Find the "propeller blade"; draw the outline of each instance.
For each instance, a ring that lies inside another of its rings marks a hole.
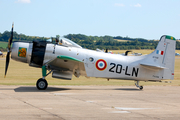
[[[12,24],[11,35],[8,41],[8,49],[6,57],[5,71],[5,76],[3,77],[6,77],[7,72],[10,60],[10,56],[11,50],[10,51],[11,47],[11,46],[13,38],[13,30],[14,24]]]
[[[6,74],[8,69],[10,58],[10,52],[7,52],[6,61],[6,62],[5,66],[6,64],[5,69],[5,76],[3,77],[6,77]]]
[[[12,43],[13,35],[13,31],[14,23],[12,24],[11,35],[8,41],[8,49],[9,51]]]

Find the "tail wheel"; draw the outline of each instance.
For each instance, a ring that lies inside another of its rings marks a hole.
[[[36,86],[39,90],[45,90],[47,88],[48,84],[46,80],[41,78],[37,81]]]
[[[143,88],[143,86],[139,86],[139,82],[138,80],[136,84],[135,82],[136,87],[138,87],[141,91]]]
[[[139,89],[142,90],[143,88],[143,86],[140,86]]]

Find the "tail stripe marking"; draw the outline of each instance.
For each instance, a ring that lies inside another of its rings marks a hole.
[[[156,53],[157,54],[163,55],[164,53],[164,51],[157,50]]]
[[[166,39],[175,40],[176,40],[174,37],[166,35]]]
[[[164,51],[161,51],[161,55],[165,54],[164,53]]]

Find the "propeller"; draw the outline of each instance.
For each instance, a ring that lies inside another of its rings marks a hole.
[[[11,47],[13,36],[13,31],[14,23],[12,24],[11,35],[8,41],[8,49],[6,57],[5,71],[5,76],[3,77],[6,77],[6,75],[8,68],[10,59]]]

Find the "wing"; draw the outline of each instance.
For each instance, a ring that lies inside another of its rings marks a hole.
[[[85,72],[84,62],[75,58],[67,56],[57,56],[57,57],[51,60],[44,64],[47,65],[48,65],[48,69],[52,70],[53,72],[52,77],[64,79],[71,79],[72,77],[73,72],[75,76],[78,77],[79,77],[81,73],[83,73],[84,70]]]

